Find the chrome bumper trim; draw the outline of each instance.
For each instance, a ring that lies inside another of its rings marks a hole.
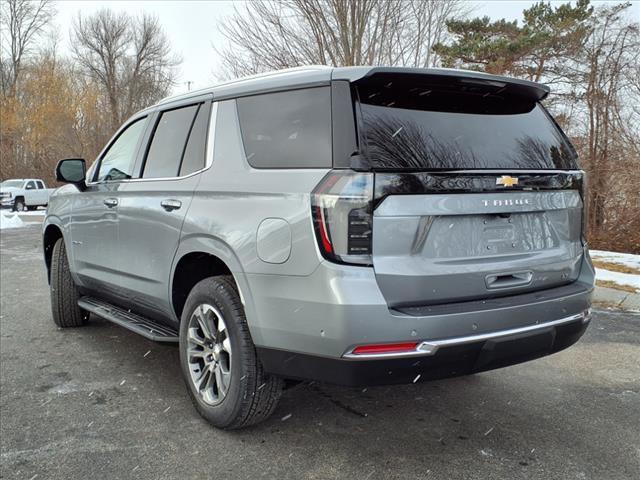
[[[350,359],[378,359],[401,358],[417,356],[431,356],[435,354],[440,347],[449,347],[490,340],[517,334],[525,333],[579,321],[586,323],[590,321],[591,317],[591,309],[584,310],[584,312],[559,319],[551,321],[527,326],[481,334],[437,340],[431,340],[423,341],[417,345],[415,350],[411,351],[403,352],[364,354],[353,354],[352,352],[355,346],[349,349],[343,356],[343,358]]]

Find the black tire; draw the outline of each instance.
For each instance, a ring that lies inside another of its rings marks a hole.
[[[283,389],[283,379],[265,374],[259,360],[248,328],[244,311],[235,283],[231,276],[217,276],[202,280],[192,289],[186,301],[181,318],[180,337],[180,360],[184,378],[191,399],[200,415],[216,427],[228,430],[242,428],[262,421],[270,416],[276,408]],[[190,320],[196,308],[206,303],[217,308],[223,317],[231,344],[233,355],[230,368],[231,377],[227,393],[219,404],[213,405],[206,403],[198,392],[191,377],[187,355],[188,343],[187,337]]]
[[[79,307],[77,303],[80,296],[79,292],[71,276],[64,242],[61,237],[55,244],[52,252],[50,277],[50,287],[51,303],[53,320],[57,326],[62,328],[71,327],[78,327],[86,324],[89,317],[89,313]]]
[[[25,210],[25,205],[24,200],[20,197],[15,199],[13,207],[13,210],[17,212],[21,212]]]
[[[28,206],[26,207],[28,211],[33,211],[37,210],[38,206]]]

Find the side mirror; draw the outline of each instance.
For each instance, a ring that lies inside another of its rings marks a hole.
[[[86,165],[84,159],[74,158],[69,159],[64,159],[59,161],[56,167],[55,174],[56,178],[59,182],[75,184],[81,191],[86,189],[85,176],[86,178]]]

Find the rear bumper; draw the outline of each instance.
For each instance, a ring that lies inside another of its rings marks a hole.
[[[373,269],[336,265],[324,262],[308,277],[246,274],[250,289],[253,314],[248,316],[249,328],[267,372],[287,377],[313,379],[345,384],[377,384],[411,382],[419,374],[421,379],[439,378],[495,368],[542,356],[565,348],[579,339],[588,323],[581,317],[590,307],[594,281],[594,271],[586,251],[578,280],[570,284],[555,288],[505,297],[431,306],[390,309],[378,287]],[[423,349],[405,358],[352,358],[349,354],[356,345],[417,341]]]
[[[563,350],[578,341],[588,326],[590,316],[586,311],[584,315],[578,315],[539,325],[534,328],[520,332],[507,334],[499,332],[489,335],[448,339],[432,353],[400,356],[382,356],[375,358],[359,359],[347,356],[339,359],[309,355],[280,350],[260,348],[258,352],[266,370],[274,374],[288,378],[313,380],[351,386],[379,385],[408,383],[454,377],[503,367],[531,360]]]

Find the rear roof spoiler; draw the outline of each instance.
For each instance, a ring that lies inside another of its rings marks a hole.
[[[457,85],[462,86],[466,84],[470,86],[475,85],[498,89],[506,89],[509,94],[527,98],[536,101],[543,100],[550,92],[550,88],[546,85],[530,81],[488,74],[481,72],[453,69],[430,69],[386,67],[345,67],[343,68],[335,68],[332,73],[332,80],[346,80],[356,85],[362,83],[370,81],[386,82],[399,77],[406,79],[414,77],[416,81],[426,81],[449,86]]]

